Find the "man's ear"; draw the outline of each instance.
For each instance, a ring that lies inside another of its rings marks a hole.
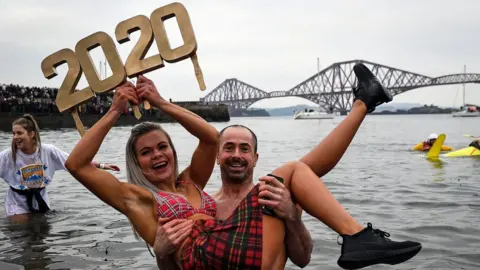
[[[253,166],[255,167],[257,163],[259,156],[258,152],[257,154],[256,152],[254,155],[254,162]]]

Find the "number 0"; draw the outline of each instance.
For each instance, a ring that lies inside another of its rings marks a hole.
[[[197,46],[196,40],[191,22],[187,11],[183,5],[179,3],[173,3],[159,8],[153,11],[150,18],[156,41],[160,54],[165,61],[173,63],[189,58],[191,54],[195,53]],[[175,16],[178,22],[184,44],[176,49],[172,50],[169,42],[164,23],[164,21]]]
[[[73,51],[69,49],[62,49],[44,59],[41,64],[41,68],[44,75],[48,80],[58,75],[56,72],[56,68],[62,64],[67,63],[68,69],[66,76],[61,86],[58,91],[56,99],[56,104],[60,112],[64,111],[87,101],[94,96],[94,94],[91,89],[87,87],[79,91],[74,90],[78,83],[82,72],[82,68]]]
[[[109,91],[115,88],[123,82],[126,78],[126,73],[114,42],[110,36],[104,32],[97,32],[79,41],[75,48],[75,52],[80,63],[84,70],[85,76],[92,90],[98,93],[101,93]],[[111,68],[113,73],[110,77],[100,80],[99,76],[90,56],[89,51],[101,45],[101,47]]]

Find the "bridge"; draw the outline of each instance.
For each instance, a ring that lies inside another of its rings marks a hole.
[[[254,103],[262,99],[284,97],[299,97],[307,99],[320,105],[323,109],[328,110],[331,108],[335,111],[345,112],[351,109],[353,101],[353,94],[352,90],[357,84],[356,77],[353,71],[353,66],[357,63],[363,63],[372,71],[393,96],[415,89],[423,87],[469,83],[480,83],[480,74],[472,73],[465,73],[451,74],[438,77],[432,77],[411,72],[363,60],[350,60],[352,61],[339,62],[332,64],[289,90],[285,91],[281,91],[267,92],[251,85],[234,78],[227,79],[199,101],[210,104],[225,104],[232,108],[238,109],[240,108],[245,109],[249,107]]]

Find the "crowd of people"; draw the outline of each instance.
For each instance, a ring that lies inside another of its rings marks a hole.
[[[55,102],[58,91],[58,88],[40,87],[29,87],[12,84],[0,84],[0,113],[16,113],[20,114],[24,113],[39,114],[60,114]],[[97,95],[85,104],[81,106],[81,112],[87,114],[103,114],[107,112],[112,103],[113,92]]]

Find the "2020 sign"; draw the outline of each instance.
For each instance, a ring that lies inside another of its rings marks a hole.
[[[196,53],[197,43],[191,22],[187,11],[181,3],[173,3],[154,10],[149,18],[143,15],[139,15],[120,22],[115,28],[115,37],[118,43],[122,44],[130,41],[129,35],[136,31],[140,31],[140,37],[128,56],[124,65],[112,38],[104,32],[97,32],[78,41],[75,47],[75,52],[69,48],[62,49],[46,57],[40,65],[45,78],[50,79],[57,76],[56,68],[64,63],[68,64],[68,70],[56,98],[56,103],[60,112],[70,109],[81,137],[84,133],[84,127],[78,115],[77,107],[94,97],[96,93],[105,93],[111,91],[124,82],[127,78],[132,78],[155,70],[164,67],[164,62],[173,63],[190,58],[193,64],[196,77],[201,91],[206,89],[202,73]],[[99,78],[97,71],[91,58],[89,52],[100,45],[113,73],[104,79]],[[173,50],[170,45],[165,27],[164,21],[172,17],[176,17],[184,44]],[[80,79],[82,72],[84,73],[89,86],[79,91],[74,91]],[[145,57],[155,38],[159,53],[149,57]],[[131,106],[138,120],[141,116],[138,106]],[[145,109],[149,109],[150,105],[145,103]]]

